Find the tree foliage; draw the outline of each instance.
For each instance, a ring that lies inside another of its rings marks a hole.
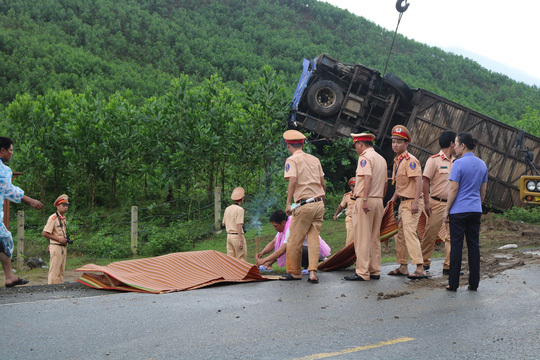
[[[24,188],[50,199],[60,192],[68,192],[93,209],[95,205],[114,207],[123,202],[130,204],[150,199],[169,200],[199,192],[205,196],[212,193],[215,186],[230,188],[240,185],[253,192],[270,188],[277,163],[286,156],[280,136],[285,124],[288,104],[283,89],[283,81],[270,67],[264,67],[258,80],[244,83],[238,91],[228,88],[220,77],[215,75],[196,86],[187,75],[174,80],[170,91],[162,96],[149,98],[143,105],[134,104],[131,93],[116,93],[105,99],[90,93],[74,94],[70,90],[48,92],[34,97],[27,94],[19,96],[5,108],[6,119],[1,126],[16,140],[16,155],[11,166],[15,169],[24,169],[25,174],[20,181]]]
[[[61,0],[34,1],[26,0],[12,1],[0,0],[0,87],[0,103],[7,104],[19,94],[44,95],[50,90],[71,90],[75,93],[90,91],[108,96],[118,91],[131,91],[134,101],[141,102],[150,97],[164,95],[171,80],[187,73],[196,84],[217,74],[232,88],[257,78],[262,66],[269,66],[283,77],[286,89],[290,95],[298,78],[302,57],[312,58],[324,52],[344,62],[359,63],[383,70],[393,34],[363,18],[325,3],[312,0],[258,0],[246,2],[239,0],[222,1],[214,0],[91,0],[87,1]],[[540,110],[540,92],[538,88],[513,81],[506,76],[486,70],[472,60],[410,40],[398,34],[388,70],[402,78],[412,87],[424,88],[499,120],[510,123],[522,118],[527,106]]]
[[[539,110],[531,108],[530,106],[526,106],[526,111],[522,118],[513,124],[516,127],[532,134],[540,138],[540,114]]]
[[[287,155],[280,146],[291,97],[300,73],[301,59],[314,57],[324,52],[344,62],[361,63],[374,68],[383,69],[393,34],[363,18],[316,0],[229,0],[88,0],[0,1],[0,111],[4,133],[15,139],[18,153],[12,167],[26,171],[21,181],[28,190],[49,199],[65,190],[83,200],[90,210],[97,206],[112,207],[145,199],[173,199],[199,193],[209,197],[214,186],[226,188],[242,184],[251,194],[266,191],[280,184],[281,162]],[[497,119],[538,134],[539,90],[482,68],[472,60],[409,40],[398,34],[388,71],[397,74],[412,87],[422,87]],[[332,155],[324,164],[330,183],[341,183],[350,176],[348,169],[355,158],[349,154],[339,157],[343,144],[320,145],[318,150]]]

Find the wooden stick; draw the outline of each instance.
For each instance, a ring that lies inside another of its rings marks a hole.
[[[257,253],[256,251],[257,256],[258,256],[260,249],[260,237],[256,237],[256,249]]]

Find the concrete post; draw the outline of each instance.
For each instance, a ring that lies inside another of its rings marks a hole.
[[[132,253],[133,255],[137,255],[138,242],[138,207],[136,206],[132,206],[131,211],[131,247]]]
[[[220,187],[215,187],[214,199],[215,203],[215,231],[216,233],[220,233],[222,224],[221,220],[221,191]]]

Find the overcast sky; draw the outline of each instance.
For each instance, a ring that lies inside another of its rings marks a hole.
[[[398,32],[408,38],[471,58],[490,70],[505,74],[516,80],[540,87],[540,41],[539,34],[540,0],[490,0],[406,0],[410,5],[403,15]],[[389,30],[395,31],[399,14],[395,6],[397,0],[321,0],[338,7],[346,9],[352,13],[364,17]]]

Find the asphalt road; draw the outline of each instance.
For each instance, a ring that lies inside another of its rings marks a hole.
[[[5,289],[0,290],[1,335],[0,346],[0,359],[319,359],[323,358],[338,359],[539,359],[539,310],[540,266],[534,264],[507,271],[493,278],[481,281],[478,293],[462,287],[455,294],[440,288],[424,288],[409,284],[409,280],[383,275],[379,281],[364,282],[347,282],[342,279],[348,272],[321,273],[319,284],[313,285],[304,280],[288,282],[277,281],[216,286],[197,290],[158,295],[101,291],[74,286],[47,292],[7,294]],[[393,269],[394,265],[384,265],[383,274]]]

